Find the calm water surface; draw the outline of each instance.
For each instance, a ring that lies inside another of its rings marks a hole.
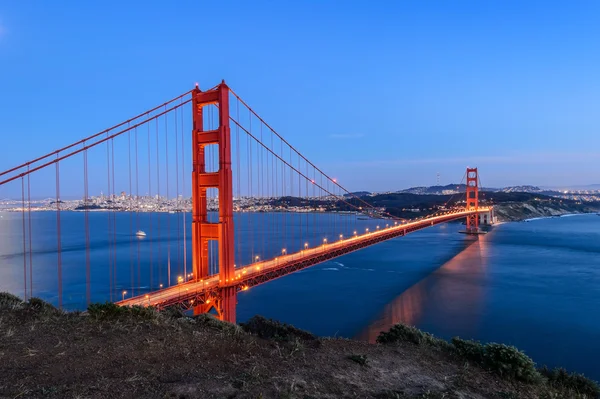
[[[456,336],[512,344],[522,349],[539,364],[562,366],[600,380],[600,339],[600,217],[592,214],[499,225],[487,235],[475,240],[458,233],[461,224],[446,224],[382,243],[254,288],[239,294],[238,317],[240,321],[257,314],[287,322],[321,335],[351,337],[373,341],[379,332],[398,322],[409,323],[443,338]],[[136,225],[127,214],[118,214],[116,245],[109,251],[107,214],[90,213],[92,232],[90,252],[94,300],[107,300],[109,283],[107,271],[111,253],[119,255],[113,296],[125,289],[143,291],[167,280],[167,264],[171,265],[171,281],[183,270],[183,238],[177,235],[177,223],[181,223],[181,215],[162,215],[160,237],[157,228],[157,216],[145,215],[138,226],[155,234],[141,241],[132,239],[131,232]],[[353,229],[373,228],[384,221],[355,221],[352,216],[312,215],[311,224],[319,226],[318,233],[312,235],[302,227],[306,216],[278,214],[243,214],[237,216],[239,249],[236,256],[251,259],[257,253],[265,257],[274,256],[284,247],[299,247],[307,241],[316,246],[324,236],[332,240],[341,230],[351,235]],[[80,213],[62,214],[64,299],[66,307],[85,307],[85,243]],[[53,214],[37,213],[32,220],[33,287],[36,295],[56,302],[56,228]],[[0,213],[0,290],[23,294],[21,214]],[[289,232],[296,231],[294,239],[284,243],[272,228],[287,217]],[[256,230],[267,231],[268,244],[257,245]],[[147,277],[150,266],[153,271],[153,282]],[[141,277],[137,281],[138,264]]]

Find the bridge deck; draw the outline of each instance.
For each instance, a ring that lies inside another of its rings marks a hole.
[[[438,216],[429,217],[408,223],[396,225],[332,242],[277,257],[273,259],[262,261],[236,268],[236,279],[231,281],[220,281],[218,274],[199,281],[189,281],[143,295],[117,302],[117,304],[125,306],[137,305],[162,307],[185,302],[191,305],[204,303],[209,304],[218,297],[219,288],[234,286],[239,290],[245,290],[249,288],[334,258],[389,239],[405,235],[430,226],[463,218],[471,214],[488,212],[491,208],[480,208],[476,211],[451,211]]]

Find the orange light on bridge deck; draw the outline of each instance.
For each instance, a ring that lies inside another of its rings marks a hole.
[[[367,228],[365,230],[367,234],[369,231],[369,229]]]
[[[159,288],[163,289],[161,288],[163,288],[163,284],[161,284],[163,283],[159,284]]]
[[[258,262],[259,261],[259,257],[257,254],[255,257],[255,261]]]
[[[178,278],[178,283],[182,283],[183,281],[183,279],[180,275]]]
[[[353,235],[354,234],[355,237],[357,235],[357,231],[354,231]]]
[[[256,270],[260,270],[260,267],[258,266],[257,265]]]
[[[395,222],[394,225],[397,225],[398,223],[399,222]]]
[[[122,300],[124,300],[124,298],[127,293],[127,291],[123,291],[122,294]]]
[[[381,226],[376,226],[377,231],[380,227]]]
[[[339,237],[341,241],[343,238],[343,234],[340,234]]]
[[[211,300],[209,299],[207,299],[206,302],[206,304],[210,304]]]
[[[307,243],[304,244],[304,249],[307,249],[309,244]]]
[[[247,291],[249,287],[247,286],[245,286],[241,289],[245,291],[246,289]]]
[[[248,271],[244,270],[243,269],[242,274],[246,274],[247,272]]]

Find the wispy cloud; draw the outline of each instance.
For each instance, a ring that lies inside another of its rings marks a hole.
[[[336,139],[356,139],[364,137],[364,134],[358,133],[349,133],[347,134],[331,134],[330,133],[329,138]]]
[[[596,161],[600,160],[600,152],[570,153],[561,153],[546,152],[542,153],[520,153],[500,155],[465,157],[416,158],[400,157],[396,159],[379,160],[355,161],[344,162],[345,165],[352,166],[383,166],[406,165],[443,164],[477,165],[486,164],[496,165],[501,164],[525,164],[548,163],[564,163],[571,162]]]

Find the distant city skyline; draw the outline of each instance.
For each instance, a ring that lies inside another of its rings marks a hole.
[[[184,1],[172,6],[111,2],[62,4],[21,1],[0,5],[0,84],[2,88],[0,128],[2,151],[0,170],[4,170],[103,129],[193,87],[196,81],[205,89],[224,79],[256,109],[268,122],[307,157],[350,191],[394,191],[409,187],[436,185],[439,171],[441,185],[459,182],[466,166],[478,166],[484,187],[531,185],[562,188],[600,184],[600,115],[594,107],[600,102],[600,55],[598,51],[600,3],[589,1],[568,2],[471,1],[381,2],[235,2],[201,3]],[[80,170],[63,168],[61,192],[76,191]]]

